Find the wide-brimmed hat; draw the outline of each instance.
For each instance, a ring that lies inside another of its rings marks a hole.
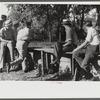
[[[9,20],[5,21],[5,26],[13,25],[12,24],[12,20]]]
[[[62,24],[67,25],[67,24],[71,24],[71,21],[68,19],[63,19]]]

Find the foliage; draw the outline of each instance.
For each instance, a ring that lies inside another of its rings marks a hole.
[[[10,18],[13,20],[20,20],[24,18],[26,18],[28,20],[32,21],[33,38],[34,40],[45,41],[49,40],[50,42],[56,40],[61,40],[60,36],[61,32],[61,23],[63,19],[67,17],[67,18],[71,16],[70,15],[71,12],[74,17],[74,19],[77,19],[76,23],[77,25],[78,26],[82,28],[83,27],[84,19],[85,15],[88,14],[89,11],[95,7],[97,6],[91,5],[72,5],[66,4],[68,5],[62,4],[64,5],[56,4],[8,4],[7,7],[10,8],[10,7],[12,8],[10,12],[9,17]]]

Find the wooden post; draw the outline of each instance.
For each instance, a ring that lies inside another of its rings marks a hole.
[[[50,66],[51,58],[49,57],[51,57],[49,53],[46,53],[46,64],[47,72],[49,70]]]
[[[41,50],[41,58],[42,62],[41,71],[42,75],[41,76],[41,80],[43,80],[44,72],[44,52],[45,51]]]
[[[48,70],[49,69],[48,66],[48,54],[46,52],[46,69]]]
[[[75,72],[73,77],[73,81],[76,81],[77,69],[78,68],[75,68]]]
[[[75,71],[74,64],[75,60],[72,54],[72,61],[71,62],[72,66],[71,64],[72,68],[72,76],[74,76],[74,69]]]

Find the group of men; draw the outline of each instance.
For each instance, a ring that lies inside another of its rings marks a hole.
[[[20,22],[17,20],[13,21],[10,19],[5,19],[2,24],[1,26],[2,26],[0,30],[0,41],[1,45],[0,43],[1,48],[0,53],[0,72],[2,72],[3,67],[4,69],[5,63],[5,58],[7,58],[7,55],[4,55],[9,53],[10,55],[9,59],[7,59],[8,64],[7,62],[8,67],[7,68],[7,72],[11,71],[9,70],[15,68],[12,66],[15,66],[21,63],[22,63],[25,65],[23,66],[22,67],[25,73],[26,69],[27,71],[27,66],[25,60],[27,52],[27,48],[31,38],[31,22],[30,22],[26,20],[21,20]],[[18,52],[19,56],[17,59],[15,59],[14,54],[14,53],[15,47]],[[6,15],[1,15],[4,16]],[[8,52],[7,50],[8,48]]]
[[[63,20],[63,21],[62,25],[64,26],[66,34],[66,38],[65,42],[61,43],[63,42],[57,42],[54,46],[54,54],[53,52],[54,59],[52,63],[50,64],[54,66],[56,64],[60,62],[60,59],[65,52],[73,52],[73,55],[77,63],[77,66],[74,67],[77,67],[78,71],[77,70],[76,80],[85,79],[89,80],[93,80],[94,79],[93,74],[92,74],[90,69],[91,69],[90,65],[93,64],[98,74],[100,73],[100,67],[97,62],[97,56],[99,52],[100,35],[99,31],[98,31],[99,29],[97,28],[96,21],[94,26],[94,22],[91,21],[93,20],[87,20],[85,23],[85,27],[87,35],[85,40],[81,45],[77,46],[78,41],[76,40],[78,40],[76,35],[77,35],[73,26],[72,22],[69,20]],[[52,74],[52,71],[51,72]]]
[[[86,29],[86,31],[87,35],[85,40],[81,45],[77,47],[78,41],[77,34],[76,34],[74,25],[70,20],[66,19],[64,19],[62,23],[62,25],[65,29],[66,35],[66,39],[63,43],[61,42],[57,42],[54,46],[54,54],[53,52],[54,59],[52,63],[51,61],[51,65],[54,65],[59,63],[60,61],[61,56],[62,58],[63,53],[68,52],[73,52],[74,57],[76,61],[78,64],[76,67],[78,68],[78,72],[80,76],[81,77],[87,79],[92,79],[93,77],[92,73],[90,71],[90,63],[93,64],[99,74],[100,68],[98,65],[96,58],[99,52],[99,49],[100,37],[98,29],[96,27],[96,21],[94,26],[94,24],[95,23],[90,20],[86,21],[85,25]],[[8,61],[8,73],[10,69],[10,68],[18,64],[23,63],[24,66],[22,66],[24,71],[28,70],[27,69],[25,60],[27,52],[27,48],[29,43],[31,39],[32,32],[31,31],[31,22],[29,22],[25,20],[19,21],[21,22],[15,21],[10,20],[12,19],[7,19],[6,21],[6,16],[4,15],[2,15],[2,20],[0,23],[0,40],[1,44],[0,57],[0,72],[2,72],[2,68],[4,67],[6,47],[8,47],[10,54],[10,58]],[[14,59],[14,49],[16,46],[19,55],[18,59]]]

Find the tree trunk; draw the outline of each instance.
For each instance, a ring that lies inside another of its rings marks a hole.
[[[97,11],[98,15],[97,22],[99,23],[97,23],[100,28],[100,7],[98,5],[97,7]]]
[[[83,26],[84,17],[84,13],[85,7],[83,6],[82,16],[81,23],[81,30]]]
[[[49,9],[48,7],[47,14],[48,26],[49,39],[49,41],[50,43],[52,38],[51,37],[51,31],[50,18],[49,13]]]

